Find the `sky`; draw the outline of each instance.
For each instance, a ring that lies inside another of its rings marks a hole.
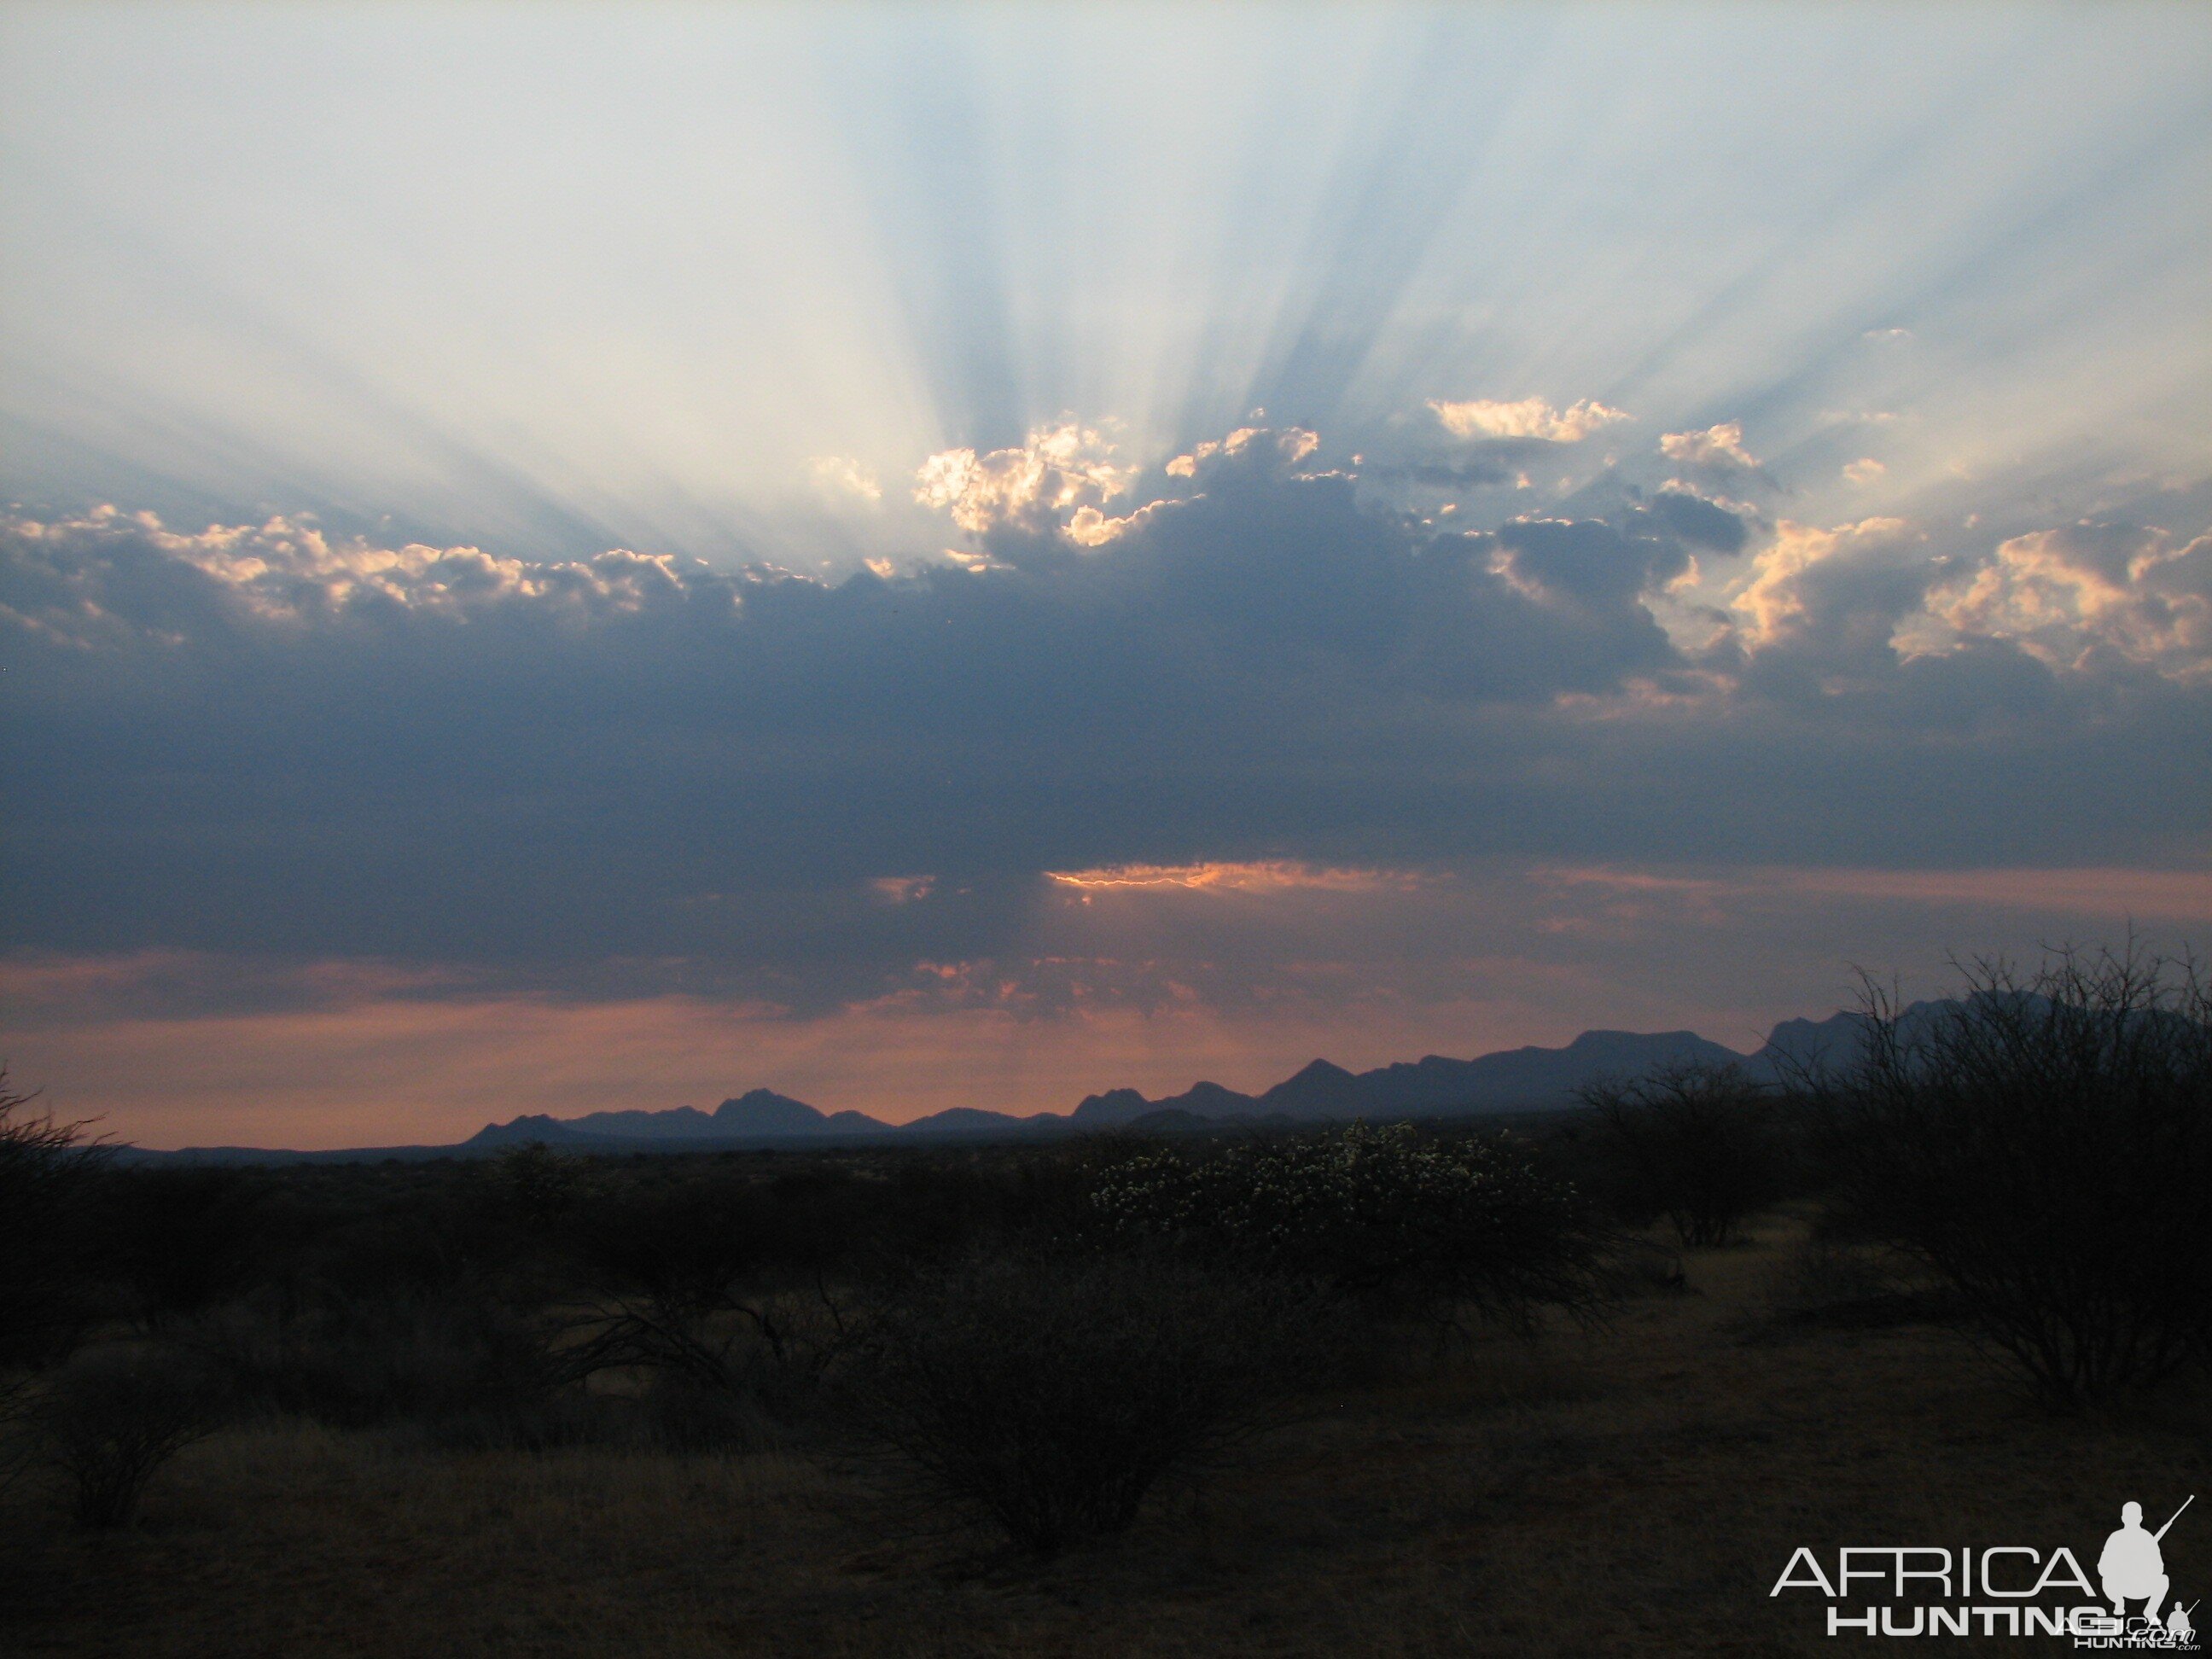
[[[952,1105],[1062,1112],[1094,1089],[1262,1088],[1318,1054],[1352,1066],[1569,1039],[1583,1028],[1687,1029],[1749,1050],[1774,1021],[1848,1005],[1860,970],[1936,994],[1952,959],[2124,940],[2202,949],[2212,920],[2212,10],[2196,5],[962,6],[7,4],[0,28],[0,1055],[58,1112],[152,1146],[438,1142],[521,1112],[706,1105],[757,1085],[899,1121]]]

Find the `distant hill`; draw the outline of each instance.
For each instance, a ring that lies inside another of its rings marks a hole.
[[[1051,1113],[1021,1116],[973,1108],[954,1108],[912,1121],[897,1127],[896,1133],[904,1134],[984,1133],[1065,1128],[1068,1121]]]
[[[1178,1095],[1151,1100],[1134,1089],[1124,1087],[1086,1097],[1073,1109],[1071,1121],[1085,1127],[1119,1127],[1164,1110],[1179,1111],[1198,1118],[1216,1120],[1255,1114],[1258,1098],[1209,1081],[1201,1081]]]
[[[689,1106],[659,1111],[633,1109],[592,1113],[571,1120],[531,1114],[502,1124],[489,1125],[462,1145],[467,1148],[490,1149],[538,1141],[551,1146],[587,1142],[593,1149],[631,1149],[632,1143],[693,1147],[814,1136],[847,1137],[890,1133],[894,1126],[853,1110],[828,1115],[805,1103],[766,1089],[755,1089],[724,1101],[710,1114]]]
[[[688,1106],[658,1111],[636,1109],[598,1112],[564,1121],[534,1115],[505,1126],[489,1126],[484,1133],[526,1124],[534,1132],[553,1124],[562,1132],[622,1139],[640,1138],[690,1139],[775,1136],[888,1129],[890,1126],[856,1112],[838,1113],[834,1120],[810,1104],[763,1088],[757,1088],[740,1097],[726,1099],[709,1114]]]
[[[1127,1086],[1086,1097],[1068,1113],[1023,1115],[957,1107],[897,1127],[854,1110],[831,1112],[762,1087],[725,1100],[710,1112],[690,1107],[594,1112],[568,1120],[537,1113],[489,1126],[455,1147],[413,1146],[307,1153],[224,1147],[132,1155],[142,1158],[191,1158],[210,1162],[325,1161],[485,1154],[532,1142],[577,1152],[618,1152],[1036,1136],[1127,1127],[1147,1132],[1188,1130],[1219,1123],[1344,1121],[1354,1119],[1514,1113],[1567,1107],[1582,1087],[1607,1077],[1632,1077],[1670,1063],[1740,1064],[1755,1075],[1778,1080],[1845,1060],[1856,1052],[1864,1018],[1847,1011],[1819,1021],[1800,1018],[1779,1022],[1757,1052],[1744,1054],[1687,1030],[1653,1033],[1589,1030],[1562,1048],[1522,1047],[1459,1060],[1435,1054],[1356,1073],[1320,1058],[1255,1097],[1205,1080],[1177,1094],[1153,1098]],[[1915,1004],[1904,1014],[1906,1034],[1948,1005]]]
[[[455,1151],[492,1152],[534,1142],[561,1149],[604,1152],[726,1149],[815,1142],[840,1144],[893,1138],[915,1139],[971,1138],[1028,1132],[1065,1132],[1072,1127],[1068,1119],[1048,1113],[1024,1117],[976,1109],[956,1107],[896,1126],[853,1110],[825,1114],[809,1104],[764,1089],[723,1102],[712,1114],[683,1107],[663,1112],[630,1111],[598,1113],[566,1120],[529,1114],[504,1123],[488,1125]]]
[[[1841,1011],[1822,1021],[1798,1018],[1779,1022],[1771,1030],[1764,1047],[1747,1061],[1747,1067],[1770,1081],[1785,1081],[1800,1071],[1818,1071],[1847,1061],[1857,1054],[1867,1024],[1863,1014]],[[1900,1024],[1905,1036],[1928,1019],[1941,1005],[1916,1004],[1906,1011]]]
[[[766,1089],[754,1089],[743,1096],[725,1100],[710,1114],[689,1106],[659,1111],[636,1109],[597,1112],[560,1121],[569,1131],[596,1135],[690,1138],[820,1133],[829,1120],[814,1107]]]

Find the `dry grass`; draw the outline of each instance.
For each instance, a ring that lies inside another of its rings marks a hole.
[[[1749,1246],[1692,1255],[1690,1293],[1630,1303],[1609,1329],[1555,1334],[1533,1347],[1499,1337],[1424,1375],[1316,1401],[1315,1416],[1199,1487],[1158,1500],[1126,1539],[1039,1566],[991,1553],[981,1540],[903,1533],[858,1480],[787,1452],[700,1459],[605,1450],[453,1455],[283,1425],[235,1431],[187,1452],[155,1486],[136,1529],[106,1538],[57,1531],[51,1500],[19,1489],[1,1517],[0,1650],[10,1654],[168,1656],[712,1656],[1784,1653],[1826,1648],[1815,1601],[1771,1601],[1765,1594],[1796,1544],[2022,1541],[2094,1548],[2121,1498],[2212,1493],[2212,1439],[2183,1412],[2069,1423],[2043,1416],[1943,1330],[1775,1328],[1762,1316],[1802,1228],[1779,1218]],[[2212,1584],[2212,1521],[2168,1539],[2172,1578],[2192,1595]]]

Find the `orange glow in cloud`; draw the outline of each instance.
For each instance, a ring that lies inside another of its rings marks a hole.
[[[1413,890],[1437,878],[1412,872],[1317,866],[1286,860],[1243,862],[1212,862],[1176,866],[1127,865],[1071,872],[1047,872],[1046,878],[1055,884],[1086,891],[1127,890],[1180,890],[1269,893],[1295,891],[1372,892]]]
[[[909,903],[927,897],[935,888],[937,878],[932,875],[883,877],[872,878],[866,884],[872,896],[881,902],[896,905]]]

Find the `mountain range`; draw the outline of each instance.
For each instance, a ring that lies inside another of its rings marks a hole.
[[[533,1142],[576,1150],[629,1151],[812,1139],[912,1139],[1060,1133],[1138,1126],[1165,1128],[1227,1122],[1316,1122],[1366,1118],[1458,1115],[1544,1110],[1571,1105],[1577,1089],[1607,1077],[1633,1077],[1662,1066],[1688,1062],[1739,1065],[1756,1076],[1775,1078],[1791,1066],[1850,1049],[1862,1017],[1845,1012],[1822,1021],[1796,1019],[1778,1024],[1761,1048],[1745,1054],[1687,1030],[1653,1033],[1590,1030],[1562,1048],[1522,1047],[1462,1060],[1435,1055],[1356,1073],[1320,1058],[1255,1096],[1204,1080],[1177,1094],[1152,1097],[1126,1086],[1085,1097],[1069,1114],[1041,1113],[1026,1116],[959,1107],[896,1126],[855,1111],[828,1112],[765,1088],[726,1099],[709,1113],[695,1108],[597,1112],[566,1120],[533,1114],[484,1127],[461,1149],[486,1150]]]
[[[533,1142],[570,1152],[601,1153],[1043,1136],[1126,1127],[1165,1132],[1236,1123],[1272,1124],[1539,1112],[1571,1106],[1579,1088],[1607,1077],[1631,1078],[1674,1062],[1733,1063],[1767,1080],[1856,1052],[1863,1017],[1842,1012],[1823,1020],[1792,1019],[1777,1024],[1757,1051],[1742,1054],[1688,1030],[1654,1033],[1589,1030],[1561,1048],[1522,1047],[1461,1060],[1434,1055],[1355,1073],[1320,1058],[1256,1095],[1202,1080],[1179,1093],[1153,1097],[1126,1086],[1088,1096],[1066,1114],[1016,1115],[958,1107],[896,1126],[852,1109],[830,1112],[763,1087],[725,1100],[710,1112],[691,1107],[605,1111],[563,1119],[537,1113],[489,1125],[459,1145],[390,1146],[308,1152],[238,1147],[191,1147],[173,1153],[125,1146],[118,1152],[131,1160],[216,1163],[325,1163],[477,1156]],[[1909,1025],[1949,1005],[1915,1004],[1903,1017]]]

